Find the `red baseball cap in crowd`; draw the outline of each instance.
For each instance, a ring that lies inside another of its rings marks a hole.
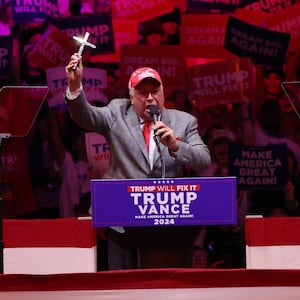
[[[159,82],[159,84],[162,84],[162,81],[160,76],[158,72],[155,70],[151,68],[147,67],[143,67],[136,70],[132,73],[130,77],[128,86],[129,88],[133,88],[137,86],[141,81],[147,78],[152,78]]]

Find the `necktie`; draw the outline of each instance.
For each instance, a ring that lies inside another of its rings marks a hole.
[[[145,121],[143,129],[143,134],[145,142],[148,152],[149,152],[150,144],[150,133],[151,127],[150,129],[151,121]]]

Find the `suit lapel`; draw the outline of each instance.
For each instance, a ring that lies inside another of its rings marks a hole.
[[[131,134],[133,139],[138,145],[143,154],[149,163],[149,161],[148,152],[145,144],[143,135],[141,129],[139,119],[137,115],[133,109],[132,106],[130,106],[125,117],[125,121],[127,124],[128,129]]]

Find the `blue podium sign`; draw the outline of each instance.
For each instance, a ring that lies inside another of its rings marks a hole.
[[[160,226],[201,225],[224,224],[236,224],[236,177],[207,177],[205,178],[148,179],[114,180],[91,180],[92,208],[92,222],[94,227],[125,226]]]

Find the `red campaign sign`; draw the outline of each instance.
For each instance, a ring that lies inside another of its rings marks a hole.
[[[252,98],[254,95],[254,83],[253,66],[249,58],[244,58],[242,59],[229,60],[218,62],[205,64],[191,67],[188,69],[189,81],[191,84],[192,91],[195,97],[197,98],[196,105],[199,109],[209,106],[217,105],[227,103],[239,102],[242,97]]]
[[[252,11],[247,9],[241,8],[235,11],[233,15],[237,18],[245,22],[259,26],[263,26],[266,22],[267,19],[270,18],[270,14],[260,11]]]
[[[130,76],[135,69],[142,67],[150,67],[155,69],[159,72],[166,87],[178,87],[184,85],[185,77],[185,57],[181,46],[170,46],[166,45],[162,46],[133,45],[122,45],[120,49],[120,75],[121,81],[126,87]]]
[[[61,66],[67,65],[69,61],[72,54],[78,51],[75,41],[71,40],[65,33],[53,26],[50,26],[42,36],[33,49],[28,58],[37,63],[44,69]]]
[[[267,27],[268,29],[284,33],[289,33],[291,36],[289,47],[291,49],[298,49],[300,41],[300,24],[299,20],[300,10],[300,4],[298,4],[279,12],[275,15],[268,18],[266,22]]]
[[[250,11],[260,12],[264,12],[269,14],[270,16],[271,14],[275,15],[288,8],[293,6],[297,0],[296,1],[290,0],[270,1],[262,2],[264,1],[257,1],[250,0],[246,1],[243,1],[242,5],[243,9]]]
[[[124,18],[136,20],[140,22],[146,21],[162,15],[173,11],[174,7],[172,0],[158,0],[146,1],[142,0],[138,1],[111,0],[111,4],[113,16],[116,19],[120,18]]]
[[[181,44],[184,49],[186,57],[211,58],[222,58],[226,59],[231,58],[237,57],[231,53],[224,48],[224,42],[227,23],[228,19],[228,15],[215,15],[212,17],[211,15],[187,14],[182,16],[181,35]]]

